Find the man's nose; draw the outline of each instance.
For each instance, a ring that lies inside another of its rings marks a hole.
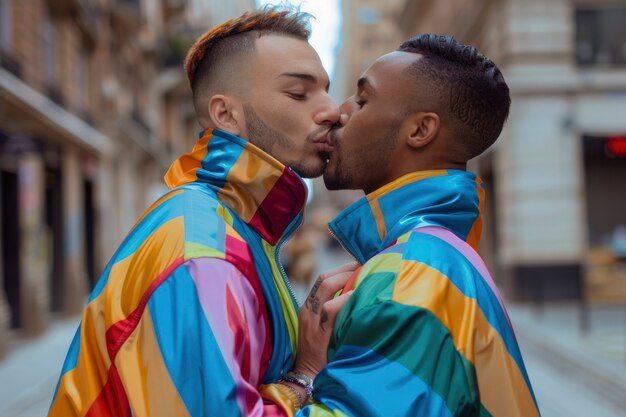
[[[323,105],[321,109],[317,113],[315,117],[315,122],[320,125],[333,125],[339,122],[340,116],[341,114],[339,108],[329,96]]]
[[[340,116],[338,120],[337,125],[343,127],[347,123],[350,118],[350,116],[355,109],[355,104],[353,100],[348,99],[342,103],[339,107]]]
[[[346,125],[349,119],[349,115],[340,109],[340,117],[337,125],[342,127]]]

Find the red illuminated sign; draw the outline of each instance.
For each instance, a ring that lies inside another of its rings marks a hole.
[[[607,153],[611,156],[616,157],[626,157],[626,136],[618,136],[614,137],[608,137],[605,145]]]

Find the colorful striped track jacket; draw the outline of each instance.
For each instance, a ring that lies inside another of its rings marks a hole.
[[[508,315],[499,294],[484,264],[476,251],[482,229],[483,187],[480,179],[465,170],[419,171],[402,177],[358,201],[341,213],[329,226],[344,248],[363,264],[345,288],[356,290],[337,318],[329,350],[329,363],[315,379],[315,403],[299,411],[299,416],[458,416],[531,417],[540,415]]]
[[[297,338],[297,306],[278,260],[281,243],[300,225],[307,190],[297,174],[245,140],[216,129],[203,134],[192,152],[176,160],[165,177],[171,191],[151,206],[138,221],[114,255],[91,294],[79,328],[69,350],[49,413],[50,416],[273,416],[292,415],[289,398],[273,384],[281,374],[292,368]]]

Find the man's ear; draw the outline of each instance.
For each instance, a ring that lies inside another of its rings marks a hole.
[[[408,128],[407,145],[414,148],[420,148],[425,146],[432,142],[438,135],[440,128],[440,119],[437,113],[430,112],[418,112],[409,118]]]
[[[245,120],[243,116],[243,109],[240,101],[233,97],[220,94],[216,94],[211,97],[208,103],[208,113],[214,127],[238,136],[245,136]]]

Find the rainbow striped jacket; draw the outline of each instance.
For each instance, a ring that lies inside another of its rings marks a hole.
[[[484,264],[476,251],[482,228],[481,214],[484,196],[481,180],[469,172],[454,170],[416,172],[402,177],[358,201],[341,213],[330,225],[330,229],[347,251],[363,264],[345,288],[356,290],[337,318],[328,353],[329,363],[315,379],[315,403],[299,411],[300,416],[457,416],[532,417],[540,414],[504,304]]]
[[[297,174],[245,140],[217,129],[202,134],[193,151],[175,161],[165,176],[171,190],[149,208],[132,229],[112,258],[91,294],[79,328],[69,350],[49,412],[49,416],[265,416],[292,415],[290,399],[272,383],[292,367],[297,337],[297,305],[278,262],[278,252],[282,243],[300,224],[306,199],[306,188]]]

